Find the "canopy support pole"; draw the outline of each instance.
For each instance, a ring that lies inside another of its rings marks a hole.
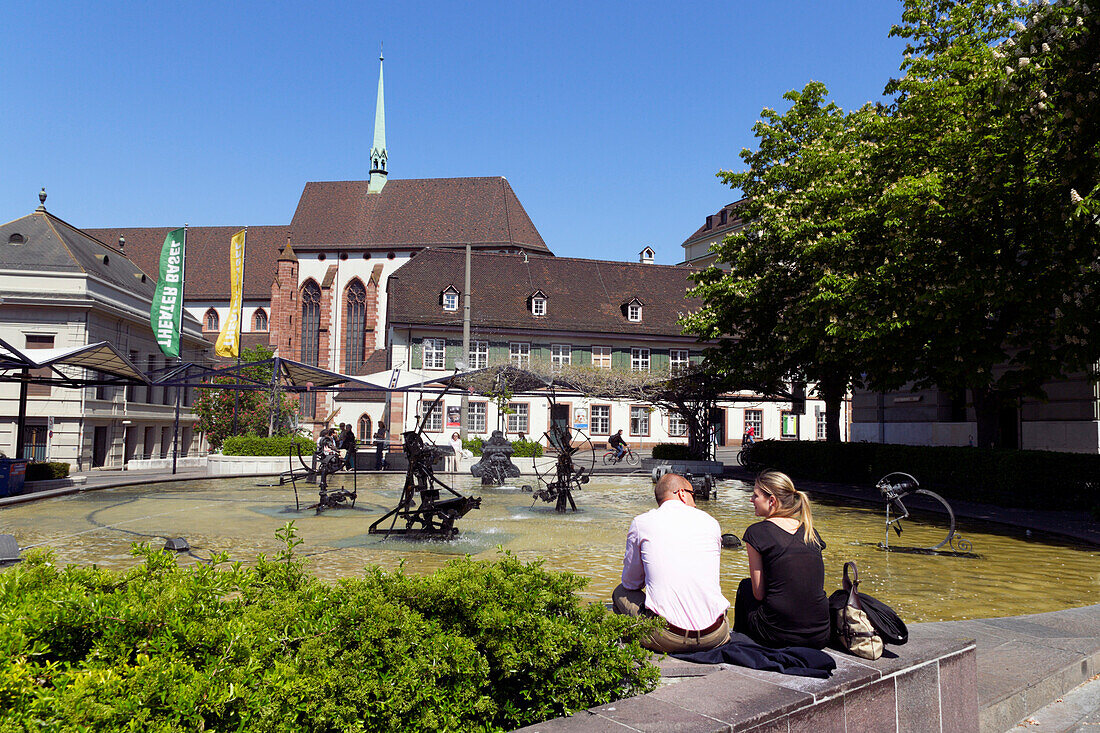
[[[15,458],[23,458],[24,456],[26,437],[26,426],[29,372],[27,368],[21,369],[18,411],[16,447]]]

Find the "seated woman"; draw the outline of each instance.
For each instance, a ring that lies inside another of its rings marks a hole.
[[[757,516],[766,518],[746,529],[743,539],[748,556],[750,577],[739,583],[735,602],[735,630],[768,647],[801,646],[821,649],[828,643],[830,635],[829,603],[823,589],[824,569],[821,550],[826,546],[813,526],[809,497],[796,489],[788,475],[775,471],[766,471],[757,478],[751,499]]]

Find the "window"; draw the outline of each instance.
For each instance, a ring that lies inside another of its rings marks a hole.
[[[747,432],[751,426],[754,430],[754,438],[758,440],[763,438],[763,423],[762,410],[752,409],[746,409],[744,412],[744,432]]]
[[[649,408],[642,406],[631,406],[630,411],[630,434],[633,436],[649,436]]]
[[[790,411],[781,411],[781,438],[796,438],[798,433],[798,422],[797,415]]]
[[[591,433],[594,435],[610,435],[610,405],[591,405]]]
[[[445,368],[445,339],[439,338],[424,338],[422,342],[423,348],[423,369],[441,369]]]
[[[53,348],[55,335],[40,335],[28,334],[25,338],[27,350]],[[51,384],[27,384],[27,396],[51,396]],[[34,377],[49,377],[55,375],[51,367],[43,367],[29,370],[30,375]]]
[[[530,363],[530,343],[513,342],[509,344],[509,358],[512,365],[521,368],[527,368]]]
[[[210,331],[219,331],[219,317],[217,311],[213,308],[209,308],[205,315],[205,330]]]
[[[136,399],[138,386],[132,384],[125,387],[125,400],[128,402],[134,402],[138,400]],[[132,349],[129,353],[129,360],[137,367],[139,360],[139,352]]]
[[[564,365],[569,365],[571,362],[571,345],[565,344],[551,344],[551,364],[552,368],[558,368]]]
[[[650,369],[650,348],[638,348],[636,347],[631,349],[631,370],[635,372],[648,372]]]
[[[259,332],[266,332],[268,329],[268,318],[266,313],[263,308],[258,308],[254,314],[254,331]]]
[[[321,293],[320,288],[314,280],[308,280],[301,290],[301,362],[315,366],[319,364],[320,314],[320,305]],[[300,414],[307,417],[314,417],[316,408],[316,394],[312,392],[306,392],[301,394],[299,401]]]
[[[471,341],[469,355],[469,369],[482,369],[487,367],[489,347],[488,341]]]
[[[668,415],[668,433],[670,437],[683,437],[687,435],[687,424],[682,415],[671,411]]]
[[[508,408],[511,412],[507,416],[507,431],[511,433],[518,433],[525,434],[529,432],[529,407],[527,403],[514,403],[508,403]]]
[[[642,309],[640,304],[636,303],[630,303],[628,306],[628,320],[632,322],[640,322],[642,318]]]
[[[826,414],[823,412],[818,412],[816,416],[816,440],[826,440]]]
[[[345,372],[350,373],[355,373],[361,369],[365,360],[366,328],[366,290],[363,284],[359,279],[354,279],[346,291],[346,319]]]
[[[680,373],[686,370],[690,364],[689,351],[686,349],[670,349],[670,374],[675,375]]]
[[[156,357],[150,354],[147,358],[147,366],[146,373],[151,381],[155,381],[160,375],[153,374],[157,370],[156,361]],[[149,385],[146,391],[146,403],[154,405],[157,401],[156,390],[160,388]]]
[[[609,369],[611,368],[611,346],[592,346],[592,363],[594,367]]]
[[[459,304],[459,294],[454,288],[449,288],[443,292],[443,309],[446,311],[457,311]]]
[[[467,419],[468,431],[472,433],[479,434],[487,433],[487,402],[469,402],[467,410]]]
[[[547,311],[547,300],[544,296],[536,295],[531,299],[531,311],[534,316],[545,316]]]
[[[443,428],[443,408],[442,401],[436,402],[433,400],[429,401],[421,401],[420,406],[421,415],[424,420],[424,430],[430,432],[441,432]]]
[[[358,430],[357,437],[359,442],[362,443],[369,441],[372,436],[372,421],[370,415],[364,414],[359,418],[358,425]]]

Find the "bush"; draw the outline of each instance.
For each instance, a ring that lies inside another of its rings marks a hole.
[[[27,464],[25,481],[36,481],[60,479],[68,477],[70,472],[70,464],[63,462],[32,462]]]
[[[530,441],[523,439],[511,442],[513,449],[512,458],[523,457],[541,457],[543,454],[543,448],[541,444],[536,441]],[[481,437],[474,437],[463,441],[463,447],[471,452],[476,456],[482,456],[484,442]]]
[[[754,463],[784,471],[793,477],[835,482],[873,484],[888,473],[900,471],[913,475],[924,488],[932,489],[948,498],[988,503],[1008,507],[1078,510],[1089,511],[1100,501],[1100,455],[965,447],[939,447],[865,443],[828,443],[817,441],[767,441],[756,442],[751,453]]]
[[[522,439],[516,441],[512,441],[513,451],[513,458],[526,457],[541,457],[543,454],[543,447],[539,442]]]
[[[312,455],[317,449],[316,443],[312,440],[300,435],[287,435],[267,437],[252,435],[244,436],[231,436],[225,439],[222,448],[224,456],[284,456],[296,454],[295,445],[300,446],[302,455]]]
[[[659,674],[638,642],[654,624],[608,613],[600,604],[582,604],[576,593],[587,581],[575,574],[546,571],[540,562],[523,563],[507,553],[495,562],[456,559],[428,577],[368,568],[363,576],[328,585],[311,576],[293,556],[294,532],[292,523],[279,532],[288,549],[249,568],[216,554],[211,563],[179,568],[175,555],[135,544],[144,563],[121,575],[94,567],[56,567],[47,553],[33,553],[0,579],[0,730],[278,730],[505,731],[652,689]]]
[[[652,458],[660,460],[691,460],[691,454],[686,444],[672,443],[661,443],[654,446],[652,452]]]

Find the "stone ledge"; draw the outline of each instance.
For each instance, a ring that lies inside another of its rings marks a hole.
[[[671,730],[716,733],[733,730],[776,731],[800,728],[844,731],[977,730],[979,725],[975,643],[967,640],[912,637],[906,647],[888,648],[887,656],[872,662],[827,650],[837,660],[837,669],[829,679],[806,678],[727,665],[697,665],[701,676],[688,677],[691,668],[675,660],[665,660],[676,672],[664,675],[665,685],[656,691],[521,729],[527,733],[564,733],[569,731],[624,730]]]
[[[643,458],[641,462],[642,469],[649,473],[659,466],[668,466],[673,473],[682,474],[690,473],[697,476],[707,474],[721,476],[726,468],[722,462],[714,461],[680,460]]]

